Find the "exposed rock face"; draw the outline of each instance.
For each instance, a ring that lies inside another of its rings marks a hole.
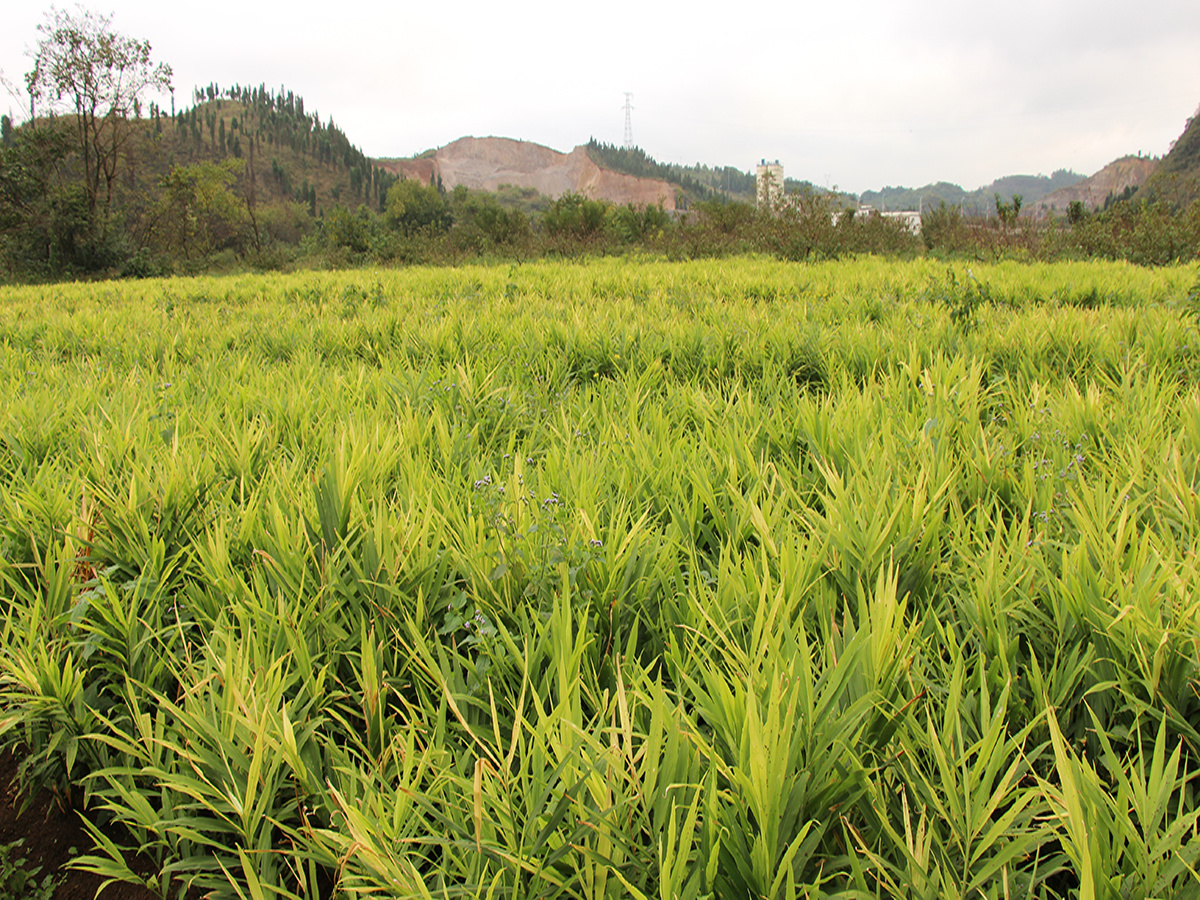
[[[1054,191],[1038,201],[1037,206],[1056,213],[1064,213],[1071,202],[1080,201],[1089,209],[1096,209],[1103,205],[1109,195],[1118,196],[1129,186],[1140,187],[1158,167],[1158,160],[1150,157],[1126,156],[1112,162],[1099,172],[1072,186]]]
[[[665,210],[675,209],[674,188],[665,181],[641,178],[602,169],[593,162],[582,145],[566,154],[538,144],[497,137],[476,138],[464,137],[441,148],[430,158],[378,160],[380,166],[397,174],[427,182],[440,176],[445,189],[451,189],[460,184],[472,190],[496,191],[503,184],[533,188],[554,198],[572,192],[622,205],[630,203],[639,206],[662,204]]]

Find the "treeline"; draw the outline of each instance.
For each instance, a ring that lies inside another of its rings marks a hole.
[[[1074,185],[1086,177],[1070,170],[1060,169],[1048,176],[1017,175],[1004,177],[987,186],[971,191],[949,182],[939,182],[916,188],[898,187],[885,187],[877,191],[865,191],[859,198],[862,204],[885,210],[923,210],[935,208],[942,203],[951,206],[958,206],[965,215],[986,216],[992,211],[994,194],[999,193],[1005,196],[1020,194],[1031,209],[1040,199],[1057,190]]]
[[[619,205],[573,193],[545,200],[535,214],[502,202],[499,196],[458,186],[449,192],[413,181],[400,181],[389,192],[385,212],[378,216],[365,207],[356,211],[338,210],[318,222],[316,230],[300,249],[304,264],[331,267],[372,263],[452,264],[482,257],[518,259],[648,252],[675,260],[757,253],[792,260],[832,258],[851,253],[916,254],[921,242],[902,222],[878,216],[842,215],[839,197],[828,192],[794,191],[774,209],[760,209],[751,204],[713,199],[697,202],[688,211],[670,212],[658,206]]]
[[[296,154],[347,174],[349,191],[346,198],[372,204],[382,211],[387,190],[398,177],[375,165],[330,119],[323,124],[317,112],[306,112],[303,98],[282,86],[277,93],[261,85],[254,87],[236,85],[223,89],[214,83],[194,91],[195,104],[191,111],[191,126],[194,139],[201,132],[196,123],[198,109],[208,127],[209,138],[220,151],[240,158],[243,154],[239,134],[248,135],[252,150],[255,143],[269,153],[285,148]],[[291,193],[296,201],[316,207],[316,183],[305,189],[291,183],[288,170],[273,158],[271,174],[284,194]],[[335,203],[344,199],[342,190],[335,187],[330,199]],[[225,114],[227,102],[235,105],[229,115]],[[225,123],[228,117],[230,124],[227,137]],[[242,111],[240,121],[236,112],[239,106]]]
[[[152,274],[240,264],[255,260],[286,260],[328,211],[365,206],[380,214],[397,176],[375,165],[333,122],[305,109],[303,98],[292,91],[239,86],[224,89],[214,84],[193,91],[193,105],[172,111],[150,102],[143,116],[109,117],[107,128],[119,136],[119,149],[110,162],[119,171],[101,204],[87,197],[85,150],[76,138],[78,125],[74,115],[48,115],[16,126],[7,116],[0,125],[0,268],[10,280],[48,279],[106,274]]]
[[[603,168],[638,177],[661,179],[677,185],[683,193],[682,200],[687,203],[720,197],[748,200],[755,196],[755,177],[753,173],[742,172],[732,166],[712,167],[699,164],[689,166],[661,163],[655,160],[638,147],[627,148],[599,142],[593,136],[585,146],[590,158]]]
[[[1133,198],[1111,199],[1102,210],[1090,211],[1079,201],[1071,203],[1065,218],[1033,220],[1020,217],[1021,198],[1018,194],[1006,202],[998,194],[994,195],[995,216],[966,216],[959,207],[942,203],[922,214],[922,241],[928,254],[984,260],[1015,259],[1048,260],[1101,258],[1126,261],[1140,265],[1163,265],[1200,259],[1200,199],[1184,206]]]
[[[907,219],[846,207],[842,195],[810,188],[790,191],[771,209],[713,199],[695,203],[689,210],[671,213],[656,207],[621,206],[573,194],[543,200],[532,214],[492,195],[459,187],[447,193],[434,186],[402,180],[389,191],[385,213],[339,210],[319,221],[296,258],[303,265],[330,266],[393,263],[452,264],[481,257],[523,259],[545,256],[618,254],[644,250],[673,260],[760,253],[788,260],[830,259],[852,254],[927,255],[985,261],[1105,258],[1150,266],[1192,261],[1200,257],[1200,200],[1185,207],[1126,199],[1093,213],[1076,202],[1065,218],[1032,220],[1021,216],[1022,197],[994,195],[992,214],[967,217],[958,206],[927,208],[916,230]]]
[[[1076,205],[1066,219],[1036,222],[1020,217],[1020,196],[1004,201],[997,194],[991,215],[968,216],[957,206],[927,207],[917,234],[902,220],[846,207],[843,196],[809,187],[790,191],[773,210],[713,196],[679,212],[619,205],[571,193],[552,199],[527,189],[503,188],[495,194],[396,178],[371,166],[335,127],[304,111],[302,99],[284,92],[214,86],[212,99],[205,89],[197,105],[170,116],[153,109],[146,130],[174,127],[187,136],[173,148],[175,160],[156,181],[156,199],[132,202],[122,211],[128,230],[109,239],[122,250],[80,266],[81,255],[47,253],[32,265],[28,251],[38,218],[11,218],[0,242],[8,280],[100,275],[138,276],[213,271],[392,264],[453,264],[480,258],[523,259],[646,252],[678,260],[755,253],[791,260],[827,259],[852,254],[930,255],[987,260],[1103,257],[1153,265],[1195,259],[1200,249],[1200,203],[1184,209],[1126,200],[1093,214]],[[9,160],[63,144],[63,131],[44,125],[5,129],[1,160]],[[51,238],[46,246],[64,246],[69,234]],[[291,182],[297,172],[307,172],[300,186]],[[307,157],[307,169],[293,157]]]

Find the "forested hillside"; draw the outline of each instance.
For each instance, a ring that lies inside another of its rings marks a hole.
[[[0,158],[0,239],[9,271],[46,274],[120,269],[134,272],[155,267],[155,259],[201,260],[221,252],[261,252],[275,242],[296,243],[330,208],[366,206],[381,212],[395,176],[377,167],[333,122],[305,109],[303,98],[291,90],[237,85],[223,89],[214,84],[194,90],[191,105],[172,112],[151,101],[143,115],[108,117],[99,154],[78,136],[77,116],[48,114],[16,126],[5,117]],[[112,178],[92,197],[88,182],[89,155],[112,170]]]
[[[1185,206],[1200,197],[1200,107],[1195,114],[1188,119],[1184,131],[1176,140],[1149,180],[1138,192],[1136,198],[1149,201],[1163,200],[1178,208]]]
[[[1001,177],[985,187],[969,191],[956,184],[943,181],[915,188],[897,187],[885,187],[878,191],[865,191],[860,198],[862,203],[878,209],[895,210],[910,210],[933,209],[943,202],[948,206],[958,207],[967,214],[986,215],[995,211],[995,195],[999,194],[1006,200],[1015,195],[1021,196],[1027,208],[1032,209],[1037,201],[1054,191],[1073,185],[1083,180],[1084,176],[1070,170],[1060,169],[1049,175],[1018,175]]]
[[[732,166],[712,167],[698,163],[692,166],[685,166],[658,162],[639,147],[627,148],[601,142],[592,137],[586,146],[589,156],[601,167],[635,176],[660,179],[676,184],[681,188],[685,199],[692,202],[719,197],[740,200],[753,200],[755,193],[755,179],[753,173],[743,172]]]
[[[257,87],[236,86],[223,90],[215,84],[195,91],[193,107],[176,116],[175,128],[192,153],[203,158],[246,157],[252,167],[257,153],[268,191],[276,197],[306,204],[314,215],[319,208],[336,203],[361,202],[382,210],[388,188],[397,179],[377,166],[330,120],[322,122],[318,114],[306,112],[303,98],[289,90],[272,91],[261,85]]]
[[[60,277],[100,272],[151,274],[167,267],[188,269],[226,254],[239,259],[298,244],[324,214],[336,208],[381,210],[396,177],[375,166],[332,121],[306,109],[301,96],[284,88],[211,85],[193,90],[190,106],[166,109],[158,100],[172,94],[172,68],[151,58],[149,43],[113,32],[108,17],[82,10],[50,12],[27,79],[32,117],[19,125],[6,116],[0,124],[0,270],[10,278]]]

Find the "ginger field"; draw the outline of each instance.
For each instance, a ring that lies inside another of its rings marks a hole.
[[[686,263],[628,260],[0,288],[0,744],[22,759],[25,780],[90,813],[93,841],[77,864],[170,898],[526,897],[743,898],[1127,898],[1200,897],[1200,270],[1097,263],[973,265],[868,259],[809,265],[749,259]]]

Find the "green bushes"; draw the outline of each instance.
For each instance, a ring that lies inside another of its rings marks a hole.
[[[1128,201],[1112,204],[1103,210],[1090,214],[1080,205],[1072,205],[1064,221],[1017,217],[1011,204],[1003,204],[1004,218],[999,228],[984,221],[961,218],[955,208],[940,207],[926,212],[922,218],[922,232],[927,251],[943,256],[959,255],[982,260],[994,260],[1009,257],[1021,259],[1101,259],[1124,260],[1140,265],[1167,265],[1195,260],[1200,254],[1200,201],[1182,210],[1173,210],[1165,204]]]
[[[20,855],[23,840],[19,839],[11,843],[0,846],[0,900],[52,900],[61,878],[52,874],[46,874],[39,879],[41,866],[30,866],[26,858]]]
[[[445,195],[436,186],[401,180],[390,187],[391,204],[381,216],[367,207],[334,207],[313,218],[300,203],[234,211],[219,195],[202,202],[181,168],[186,196],[175,205],[195,211],[186,230],[165,231],[137,251],[114,238],[103,248],[74,226],[69,203],[29,247],[10,237],[5,245],[12,276],[52,273],[66,265],[73,271],[118,272],[124,277],[148,277],[171,272],[238,268],[342,267],[384,264],[463,263],[472,260],[650,253],[674,260],[716,258],[758,252],[789,261],[812,261],[866,253],[904,259],[922,253],[937,258],[992,262],[1103,258],[1154,266],[1194,260],[1200,251],[1200,202],[1180,211],[1158,204],[1122,202],[1093,215],[1074,209],[1065,220],[1022,218],[1013,203],[1002,202],[1003,219],[965,219],[957,208],[942,206],[924,211],[918,235],[901,219],[839,207],[833,195],[811,190],[794,192],[774,210],[759,210],[747,204],[707,201],[674,213],[657,206],[620,206],[575,194],[536,199],[512,187],[495,194],[468,191],[461,186]]]
[[[490,252],[505,252],[519,256],[530,249],[534,235],[528,216],[520,208],[504,208],[494,194],[478,192],[472,193],[461,187],[450,193],[450,208],[454,224],[450,234],[450,241],[456,252],[484,255]]]
[[[437,230],[445,227],[449,221],[445,201],[435,185],[423,185],[412,179],[401,179],[388,189],[384,219],[387,225],[410,234],[424,229]]]
[[[962,214],[958,207],[947,206],[944,201],[937,206],[922,213],[921,222],[921,235],[927,250],[932,251],[941,249],[948,250],[961,247],[964,240],[963,230],[964,226]]]
[[[548,206],[542,217],[542,224],[549,236],[571,240],[580,241],[599,236],[604,228],[612,205],[604,201],[592,199],[576,193],[569,193],[564,194]]]
[[[1200,200],[1180,212],[1173,212],[1163,203],[1122,202],[1073,226],[1069,241],[1085,256],[1127,260],[1140,265],[1164,265],[1179,261],[1187,262],[1196,259],[1200,252]]]

